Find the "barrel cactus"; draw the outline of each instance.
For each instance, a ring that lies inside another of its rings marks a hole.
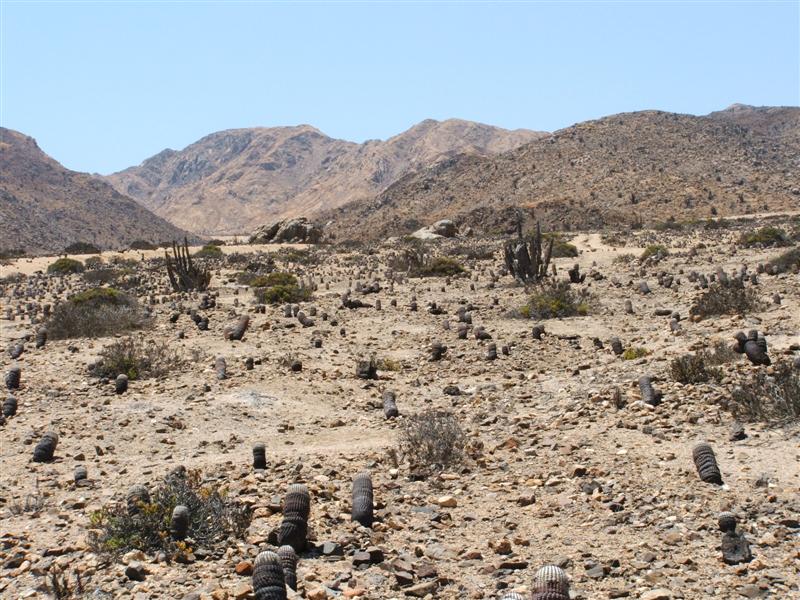
[[[128,388],[129,380],[127,374],[119,374],[115,380],[115,392],[118,394],[122,394],[126,392]]]
[[[177,505],[173,510],[170,526],[170,531],[171,537],[175,540],[183,540],[187,536],[190,523],[190,513],[188,508],[184,505]]]
[[[396,418],[399,414],[399,412],[396,403],[396,396],[394,392],[387,390],[383,392],[382,397],[384,414],[387,419],[392,418]]]
[[[297,587],[297,574],[296,570],[298,561],[298,557],[294,549],[289,545],[283,545],[278,549],[277,553],[280,559],[283,570],[285,584],[289,588],[296,591]]]
[[[21,367],[13,367],[6,372],[5,381],[6,388],[10,390],[19,389],[21,380]]]
[[[59,439],[57,433],[48,430],[42,437],[35,447],[33,458],[34,462],[49,462],[53,460],[53,456]]]
[[[87,480],[88,474],[86,467],[82,465],[79,465],[75,467],[73,474],[73,480],[76,485],[80,485],[84,484]]]
[[[371,527],[373,522],[373,488],[370,471],[363,471],[354,478],[352,490],[352,520],[360,524],[365,527]]]
[[[256,470],[266,470],[266,449],[264,443],[258,443],[253,446],[252,452],[253,454],[253,468]]]
[[[150,494],[147,488],[141,484],[136,484],[129,489],[126,496],[126,504],[128,513],[131,515],[137,514],[141,509],[141,505],[150,504],[151,500]]]
[[[725,532],[731,532],[736,530],[737,522],[737,518],[733,513],[725,511],[719,514],[718,519],[718,524],[720,531]]]
[[[692,452],[695,465],[700,478],[704,482],[719,485],[723,483],[720,471],[713,450],[709,444],[702,442],[694,447]]]
[[[569,600],[569,580],[567,575],[560,567],[553,565],[545,565],[535,573],[533,583],[533,600]]]
[[[307,524],[310,511],[310,495],[306,486],[302,484],[293,484],[288,487],[284,500],[283,519],[278,534],[278,541],[280,545],[290,545],[298,552],[302,552],[306,546]]]
[[[249,325],[250,319],[249,315],[242,315],[235,325],[226,326],[223,331],[224,339],[236,341],[241,341]]]
[[[285,580],[281,559],[278,554],[270,551],[262,551],[256,558],[254,565],[252,579],[252,586],[256,600],[286,600],[287,596]]]
[[[2,408],[2,412],[3,416],[8,417],[13,416],[16,414],[18,406],[17,399],[13,396],[8,396],[3,403]]]

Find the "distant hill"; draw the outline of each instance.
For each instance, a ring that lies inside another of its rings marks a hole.
[[[324,216],[334,220],[331,230],[340,239],[377,238],[408,233],[439,218],[451,218],[483,231],[509,231],[517,207],[530,218],[533,213],[548,226],[562,229],[625,225],[640,222],[652,224],[671,218],[682,220],[769,210],[800,210],[800,107],[749,107],[737,105],[704,117],[653,111],[620,114],[580,123],[496,156],[459,156],[404,176],[372,200],[351,203]]]
[[[16,131],[0,127],[0,249],[22,248],[29,253],[60,252],[69,244],[79,241],[91,243],[103,249],[127,247],[132,241],[140,239],[155,242],[182,238],[186,233],[150,212],[130,198],[119,193],[110,185],[90,175],[68,170],[41,151],[34,139]]]
[[[472,122],[452,119],[443,122],[427,120],[386,141],[371,140],[361,144],[330,138],[311,126],[237,129],[213,133],[179,151],[166,150],[146,160],[142,164],[111,175],[106,178],[119,191],[136,199],[143,205],[174,224],[199,233],[236,233],[252,231],[257,225],[283,217],[309,216],[355,201],[372,198],[401,177],[415,170],[459,154],[483,156],[504,152],[546,134],[525,130],[511,131]]]

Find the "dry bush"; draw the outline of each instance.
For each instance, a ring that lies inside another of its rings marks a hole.
[[[134,297],[113,288],[94,288],[70,297],[68,300],[57,305],[47,325],[48,335],[51,339],[63,339],[83,337],[98,337],[116,334],[145,327],[149,320]]]
[[[740,279],[733,278],[724,283],[720,281],[711,285],[695,302],[690,309],[690,314],[702,318],[727,314],[742,314],[759,309],[761,305],[756,292],[751,288],[746,288]]]
[[[401,455],[406,458],[414,471],[421,472],[441,471],[447,468],[459,465],[464,459],[466,436],[454,415],[448,411],[431,409],[404,419],[399,435],[399,448]]]
[[[182,354],[179,350],[171,348],[167,342],[148,340],[138,337],[129,337],[116,341],[101,351],[100,360],[91,366],[91,371],[95,376],[114,378],[121,374],[125,374],[131,380],[161,377],[177,369],[184,364],[184,359]]]
[[[742,357],[733,350],[732,344],[728,344],[720,340],[715,340],[710,350],[704,350],[701,354],[707,366],[717,366],[733,362],[738,360]]]
[[[790,360],[783,360],[775,364],[770,375],[766,370],[760,369],[753,374],[750,379],[740,384],[732,393],[729,408],[738,419],[749,421],[758,421],[776,425],[785,425],[797,423],[800,419],[800,370],[796,369]]]
[[[137,549],[148,552],[164,551],[171,559],[191,549],[187,544],[194,543],[207,549],[224,548],[230,544],[228,538],[243,539],[252,519],[252,508],[227,498],[227,492],[217,484],[203,485],[198,471],[188,471],[184,475],[170,474],[156,489],[151,491],[151,503],[140,503],[138,512],[130,515],[125,501],[101,509],[91,516],[89,539],[90,547],[97,553],[118,556],[130,550]],[[185,542],[174,542],[169,534],[172,511],[178,505],[184,505],[189,509],[190,517],[189,536]]]
[[[409,277],[423,278],[426,277],[444,277],[460,275],[466,272],[461,263],[451,257],[437,256],[424,261],[422,264],[414,268],[409,271]]]
[[[681,383],[686,384],[704,383],[712,379],[719,381],[723,375],[720,369],[710,368],[706,365],[706,355],[702,353],[696,354],[689,354],[673,359],[670,364],[670,372],[674,380]]]
[[[535,288],[526,305],[519,309],[518,313],[524,318],[542,319],[559,318],[578,316],[584,316],[589,313],[594,297],[585,289],[576,290],[566,281],[551,281],[542,284]]]
[[[44,584],[44,590],[56,600],[67,600],[87,597],[88,593],[85,589],[83,582],[81,578],[80,571],[76,570],[73,573],[74,584],[70,583],[69,573],[62,570],[57,564],[53,564],[48,571]]]
[[[770,260],[768,264],[774,272],[779,273],[794,271],[800,268],[800,247],[795,247]]]
[[[747,248],[758,247],[768,247],[785,245],[789,242],[789,238],[784,230],[773,226],[766,226],[751,232],[742,234],[739,240],[739,244]]]

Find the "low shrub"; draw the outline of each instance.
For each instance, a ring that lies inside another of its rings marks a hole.
[[[644,262],[650,259],[654,262],[658,262],[670,254],[669,253],[668,249],[664,246],[660,244],[654,244],[646,247],[639,258],[639,262]]]
[[[80,273],[84,271],[84,264],[77,260],[68,258],[59,258],[47,267],[47,273],[51,274],[62,275],[67,274]]]
[[[800,247],[795,247],[770,260],[768,264],[775,273],[781,273],[794,271],[800,268]]]
[[[89,283],[97,285],[102,284],[108,284],[113,282],[123,274],[120,270],[111,268],[102,268],[83,272],[83,279]]]
[[[178,368],[184,364],[182,354],[167,343],[162,341],[148,341],[138,337],[129,337],[116,341],[101,351],[99,360],[91,366],[90,370],[92,374],[98,377],[116,378],[119,374],[124,374],[131,380],[161,377]]]
[[[104,262],[101,256],[88,256],[84,261],[84,267],[87,269],[96,269],[101,267],[104,263]]]
[[[770,375],[766,370],[759,369],[746,381],[733,390],[729,407],[736,418],[748,421],[758,421],[776,425],[788,425],[800,422],[800,370],[794,367],[791,360],[783,360],[774,364]]]
[[[100,254],[101,250],[96,246],[90,243],[84,242],[76,242],[71,244],[64,249],[64,254]]]
[[[546,248],[551,238],[553,242],[551,257],[554,258],[577,257],[578,253],[577,247],[566,241],[566,237],[562,234],[555,232],[550,232],[542,235],[543,245]]]
[[[158,246],[148,241],[144,240],[134,240],[130,245],[130,250],[157,250]]]
[[[196,258],[213,259],[221,258],[225,255],[223,252],[218,246],[209,244],[204,246],[192,256]]]
[[[90,289],[75,295],[57,305],[47,325],[48,336],[53,339],[62,339],[82,337],[99,337],[142,328],[147,325],[148,319],[134,298],[114,288],[99,287]]]
[[[625,360],[635,360],[641,358],[650,354],[650,351],[645,348],[641,347],[632,346],[624,350],[621,356]]]
[[[623,253],[615,256],[612,262],[614,264],[626,265],[635,262],[638,258],[632,253]]]
[[[446,249],[446,254],[453,256],[459,256],[469,260],[491,260],[494,256],[495,250],[494,246],[481,244],[464,242],[452,246]]]
[[[766,226],[749,233],[743,233],[739,239],[739,244],[747,248],[756,247],[768,247],[786,245],[789,241],[787,234],[784,230],[773,226]]]
[[[258,303],[265,304],[295,303],[310,300],[312,291],[301,285],[293,274],[282,272],[274,272],[264,275],[255,275],[247,284],[254,288],[254,294]]]
[[[460,465],[464,458],[466,442],[466,436],[454,415],[449,411],[431,409],[409,417],[403,421],[399,434],[399,452],[410,464],[412,471],[426,473],[438,471]]]
[[[421,265],[409,271],[409,276],[418,278],[431,277],[444,277],[460,275],[466,272],[461,263],[451,257],[437,256],[426,261]]]
[[[518,310],[524,318],[541,319],[559,318],[586,315],[590,312],[591,303],[593,299],[587,290],[581,289],[577,291],[566,281],[551,281],[540,284],[529,298],[527,304]]]
[[[713,379],[719,381],[723,375],[719,369],[709,368],[706,364],[706,356],[703,352],[696,354],[687,354],[672,360],[670,364],[670,372],[674,380],[680,383],[687,384],[703,383]]]
[[[720,281],[713,284],[698,297],[690,309],[690,315],[702,318],[727,314],[741,314],[760,309],[760,304],[757,294],[752,288],[746,288],[741,280],[733,277],[725,282]]]
[[[0,248],[0,260],[7,260],[16,258],[20,258],[26,254],[25,250],[20,248]]]
[[[189,539],[200,547],[211,550],[225,548],[230,538],[243,539],[252,520],[252,508],[228,498],[226,489],[215,483],[203,484],[198,471],[189,471],[184,474],[171,474],[150,493],[150,503],[140,503],[132,515],[124,501],[105,507],[90,516],[89,545],[98,554],[117,556],[134,549],[152,553],[162,551],[172,560],[190,552]],[[190,516],[187,542],[174,542],[170,536],[170,525],[172,512],[177,505],[187,506]]]

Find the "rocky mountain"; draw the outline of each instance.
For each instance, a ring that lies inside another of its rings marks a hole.
[[[352,202],[372,198],[401,177],[417,169],[460,154],[483,156],[507,151],[546,134],[525,130],[512,131],[461,120],[427,120],[386,141],[371,140],[361,144],[330,138],[311,126],[237,129],[214,133],[180,151],[165,150],[139,165],[109,176],[107,180],[121,192],[132,197],[172,223],[199,233],[250,233],[256,225],[286,217],[308,216]]]
[[[577,124],[496,156],[458,156],[404,176],[371,201],[352,203],[325,216],[333,219],[331,230],[339,239],[363,239],[405,234],[444,217],[487,231],[508,231],[519,207],[529,219],[533,213],[548,226],[566,229],[660,222],[670,218],[685,220],[769,210],[800,209],[800,107],[755,107],[736,106],[704,117],[653,111],[620,114]]]
[[[130,198],[119,193],[110,185],[90,175],[68,170],[41,150],[34,139],[16,131],[0,127],[0,249],[23,249],[28,253],[61,252],[65,246],[78,241],[91,243],[101,248],[127,247],[132,241],[140,239],[155,242],[182,238],[186,233],[150,212]]]

